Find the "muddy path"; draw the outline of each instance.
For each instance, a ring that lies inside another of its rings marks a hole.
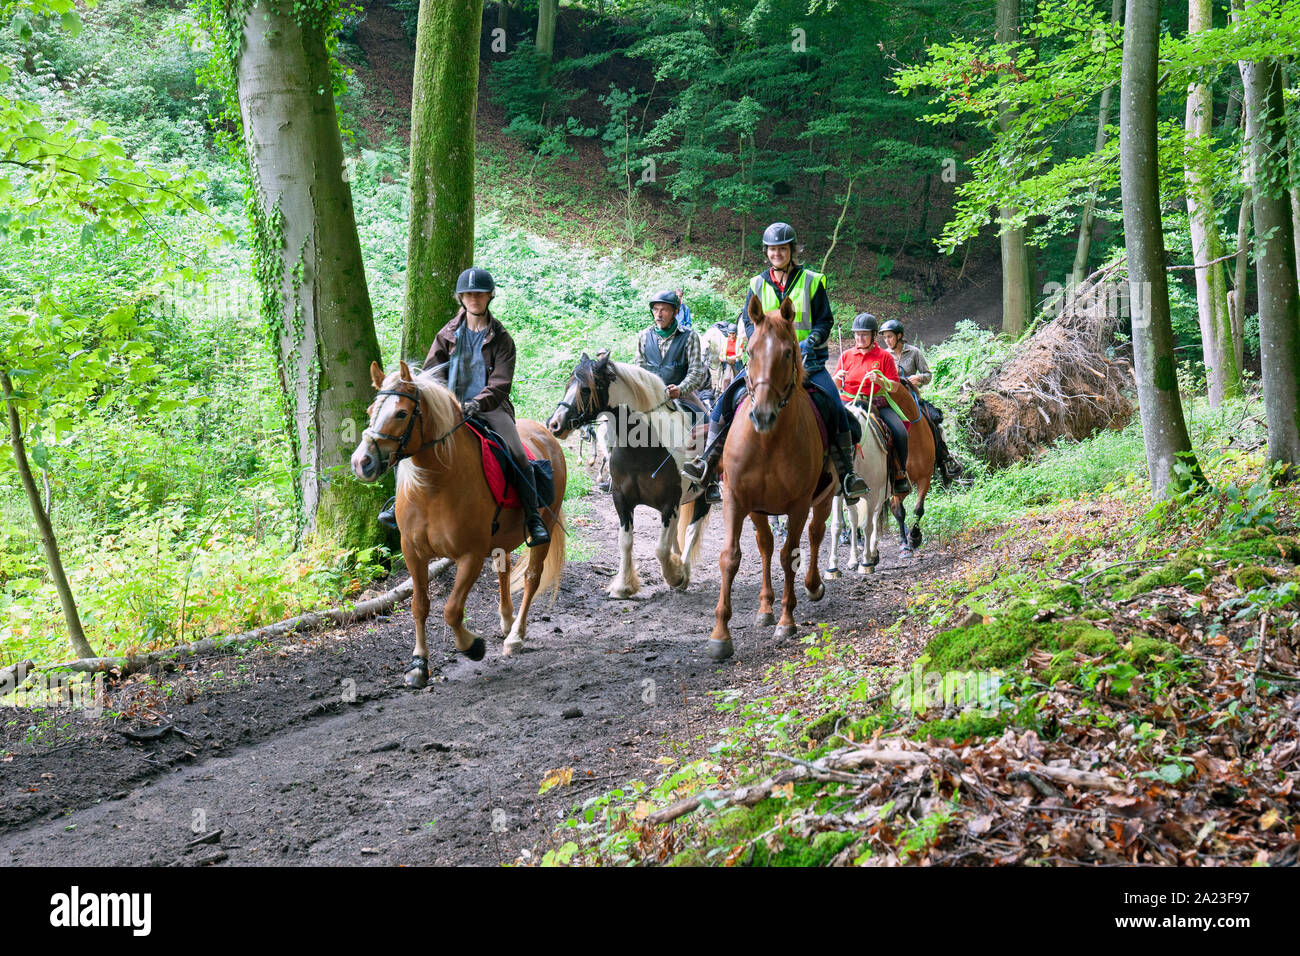
[[[693,742],[718,722],[709,692],[757,682],[770,664],[803,653],[798,641],[779,642],[752,622],[758,601],[757,554],[748,527],[735,601],[735,658],[718,666],[704,654],[718,588],[720,532],[712,527],[689,592],[672,592],[662,582],[653,554],[653,513],[642,510],[635,552],[644,588],[635,600],[611,601],[603,591],[616,564],[616,522],[608,496],[596,496],[572,529],[593,558],[568,564],[557,604],[533,610],[525,653],[511,659],[500,658],[500,636],[490,637],[488,656],[477,664],[453,653],[443,625],[430,633],[432,683],[420,693],[401,688],[401,676],[414,639],[408,601],[386,619],[282,641],[243,653],[186,661],[182,670],[137,677],[109,689],[106,714],[98,721],[72,711],[0,708],[0,865],[497,864],[543,845],[574,804],[634,778],[651,780],[662,768],[653,762],[675,741]],[[910,582],[946,570],[954,556],[936,544],[901,564],[893,540],[887,540],[877,574],[829,582],[826,599],[813,605],[800,588],[800,637],[821,622],[857,627],[891,623]],[[495,629],[495,579],[488,568],[471,596],[470,626],[489,634]],[[540,781],[557,768],[573,768],[572,783],[538,795]],[[169,723],[178,729],[155,740],[135,741],[121,733]],[[449,584],[433,583],[435,618]]]

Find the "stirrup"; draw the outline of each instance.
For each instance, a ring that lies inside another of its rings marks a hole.
[[[720,487],[720,483],[716,478],[707,484],[704,490],[704,499],[709,505],[722,503],[722,495]]]
[[[709,469],[709,463],[706,457],[702,455],[686,463],[682,467],[682,474],[690,480],[694,482],[702,482]]]
[[[854,472],[849,472],[841,480],[841,492],[848,501],[855,501],[869,493],[870,487]],[[862,490],[856,490],[860,486]]]
[[[395,496],[387,501],[380,512],[377,517],[377,521],[383,525],[392,529],[398,530],[398,526],[395,515],[395,504],[396,500]]]

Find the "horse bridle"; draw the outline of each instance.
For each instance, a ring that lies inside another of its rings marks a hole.
[[[797,386],[797,368],[792,361],[790,382],[784,396],[776,407],[778,412],[784,408],[792,397]],[[750,412],[752,416],[754,406],[756,389],[762,384],[772,388],[770,380],[765,379],[748,382],[747,389],[751,394]]]
[[[570,428],[591,424],[609,405],[609,388],[612,383],[612,376],[607,380],[596,374],[592,363],[592,390],[598,402],[581,403],[584,407],[580,409],[564,398],[557,402],[556,408],[566,408],[564,425]],[[573,382],[580,387],[581,383],[578,378],[578,371],[582,370],[580,366],[573,376]],[[579,417],[573,417],[576,410]]]
[[[379,456],[380,465],[385,469],[396,466],[400,461],[418,454],[426,448],[441,443],[451,436],[467,420],[462,418],[458,423],[440,437],[423,443],[420,447],[409,453],[405,450],[411,439],[417,420],[421,423],[420,428],[423,435],[422,402],[418,391],[414,394],[409,394],[401,391],[380,389],[375,396],[393,396],[413,401],[414,410],[402,435],[391,435],[377,430],[368,426],[362,433],[362,437],[370,437]],[[389,462],[390,456],[380,448],[376,438],[399,443],[391,455],[391,466]]]

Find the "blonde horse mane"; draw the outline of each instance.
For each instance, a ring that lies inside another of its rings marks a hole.
[[[461,419],[460,405],[453,393],[434,378],[433,370],[412,370],[417,372],[412,380],[420,397],[423,441],[428,441],[447,434]],[[397,465],[397,484],[399,489],[408,483],[417,488],[427,487],[430,479],[430,469],[417,466],[412,458],[405,458]],[[450,442],[440,442],[433,446],[438,462],[444,466],[449,465]],[[386,376],[384,386],[386,390],[401,384],[399,371],[393,371]]]
[[[610,405],[625,404],[640,412],[646,412],[663,404],[667,397],[667,387],[658,375],[634,365],[610,361],[610,365],[615,369],[615,378],[611,386],[611,392],[616,384],[621,384],[627,393],[626,400],[619,401],[611,394]]]

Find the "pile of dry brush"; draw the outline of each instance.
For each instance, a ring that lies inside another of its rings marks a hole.
[[[1130,420],[1134,407],[1125,393],[1132,393],[1135,384],[1130,363],[1110,355],[1114,334],[1128,310],[1122,308],[1116,276],[1124,267],[1120,261],[1097,271],[1063,300],[1060,314],[1027,339],[991,375],[970,387],[972,398],[962,418],[970,424],[973,449],[996,468],[1025,458],[1062,436],[1079,441],[1104,428],[1121,428]]]

